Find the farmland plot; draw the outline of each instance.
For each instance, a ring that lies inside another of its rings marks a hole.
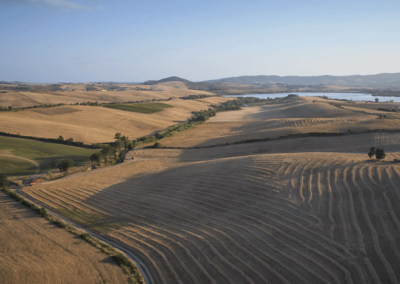
[[[15,112],[0,112],[0,119],[2,122],[0,126],[0,131],[28,136],[50,138],[57,138],[60,134],[66,139],[71,137],[76,141],[87,143],[95,143],[110,142],[114,140],[115,133],[119,132],[132,139],[147,135],[153,134],[168,127],[185,121],[192,116],[192,111],[198,111],[207,109],[213,104],[219,104],[227,100],[227,98],[212,97],[207,99],[184,101],[186,100],[175,99],[167,102],[169,105],[174,106],[152,114],[140,113],[102,107],[80,106],[66,106],[47,108],[40,108]]]
[[[12,199],[0,190],[0,282],[9,284],[34,283],[52,284],[57,283],[129,283],[120,266],[109,257],[79,238],[52,224],[32,211]]]
[[[371,162],[365,154],[337,153],[259,154],[238,157],[202,156],[206,149],[194,150],[138,150],[137,162],[115,169],[92,173],[66,181],[57,181],[24,189],[25,193],[57,210],[67,210],[71,212],[97,212],[108,218],[109,223],[120,221],[125,223],[119,227],[102,232],[104,236],[118,242],[136,254],[148,267],[158,283],[398,283],[400,259],[400,186],[400,165],[387,162]],[[400,157],[398,152],[388,153],[387,160]],[[238,146],[223,147],[228,155],[230,147],[238,151]]]
[[[359,111],[353,111],[332,106],[326,103],[313,103],[306,101],[282,104],[253,107],[245,107],[239,111],[230,111],[219,113],[204,124],[188,131],[180,133],[172,137],[163,140],[163,145],[175,147],[187,147],[219,145],[254,139],[274,138],[294,133],[323,132],[333,132],[364,131],[367,129],[400,129],[400,120],[396,119],[379,119],[377,115],[363,113]]]

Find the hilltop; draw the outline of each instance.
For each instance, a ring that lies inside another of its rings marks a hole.
[[[177,81],[187,83],[191,83],[191,81],[175,76],[171,76],[163,79],[157,80],[149,80],[143,83],[145,85],[153,85],[161,83],[169,82],[173,81]]]

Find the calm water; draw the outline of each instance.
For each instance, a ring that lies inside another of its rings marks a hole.
[[[332,99],[344,99],[356,101],[375,101],[375,98],[379,98],[379,102],[389,102],[391,99],[395,102],[400,102],[400,97],[390,97],[372,96],[371,94],[353,93],[319,93],[315,92],[311,93],[301,92],[284,93],[266,94],[249,94],[245,96],[257,97],[262,99],[271,98],[284,97],[290,94],[297,94],[300,96],[326,96]],[[227,97],[244,97],[244,96],[228,95]]]

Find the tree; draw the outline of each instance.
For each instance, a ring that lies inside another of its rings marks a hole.
[[[115,148],[107,145],[101,152],[103,155],[105,163],[107,163],[107,159],[110,155],[110,160],[114,157],[115,159],[115,155],[117,151]]]
[[[377,148],[375,152],[376,159],[380,159],[378,160],[384,159],[386,155],[383,149],[381,149]]]
[[[375,98],[375,102],[379,102],[379,98]]]
[[[91,161],[92,161],[96,162],[99,167],[101,163],[101,161],[103,158],[103,157],[102,153],[98,152],[100,153],[95,153],[90,156]]]
[[[63,136],[60,135],[57,139],[59,142],[64,142],[64,140]]]
[[[69,168],[74,166],[74,161],[70,159],[57,159],[52,162],[52,166],[59,168],[60,171],[64,171],[64,172],[68,171]]]
[[[161,148],[162,146],[162,144],[158,142],[155,142],[153,147],[156,148]]]
[[[375,155],[375,150],[376,148],[375,147],[371,147],[370,150],[370,152],[368,154],[369,158],[373,158],[371,157]]]
[[[368,154],[368,155],[371,159],[374,155],[378,160],[384,159],[386,155],[383,149],[375,148],[376,147],[372,147],[371,146],[370,151]]]
[[[114,139],[119,140],[121,140],[121,133],[116,133]]]
[[[6,189],[7,187],[8,189],[9,183],[8,178],[6,174],[0,174],[0,188]]]
[[[65,141],[69,144],[73,143],[73,138],[70,138]]]
[[[124,142],[120,140],[116,140],[116,141],[112,143],[113,147],[114,147],[119,151],[123,148],[125,147],[125,143]]]

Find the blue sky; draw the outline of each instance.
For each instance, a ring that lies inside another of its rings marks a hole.
[[[400,72],[400,1],[341,1],[250,1],[211,1],[171,0],[167,1],[81,0],[0,0],[0,80],[15,80],[29,82],[62,82],[123,81],[136,82],[173,76],[177,76],[196,81],[243,75],[341,75],[389,73]]]

